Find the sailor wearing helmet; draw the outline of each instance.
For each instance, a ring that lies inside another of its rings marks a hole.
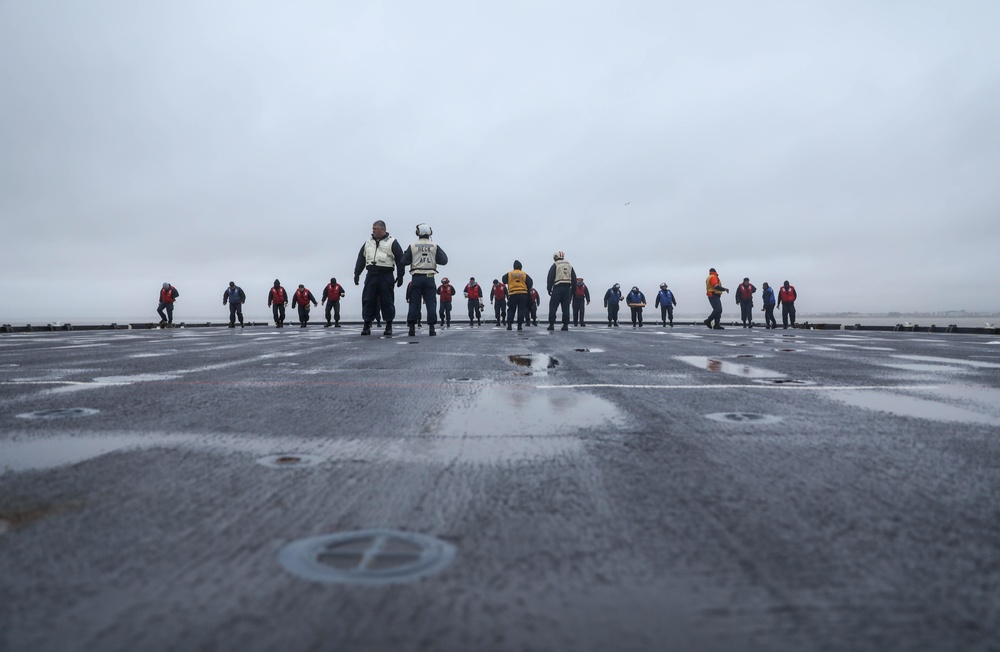
[[[569,331],[570,310],[572,295],[577,279],[576,272],[570,263],[566,261],[564,252],[560,250],[555,252],[553,256],[554,262],[548,273],[547,280],[547,290],[550,296],[549,311],[549,324],[547,330],[553,331],[556,318],[557,309],[561,307],[563,324],[561,330]]]

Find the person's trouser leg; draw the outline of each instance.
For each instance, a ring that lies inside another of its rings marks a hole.
[[[721,297],[717,295],[712,295],[708,297],[713,310],[708,319],[708,324],[718,326],[723,312],[721,301]]]
[[[231,302],[229,304],[229,325],[234,327],[236,320],[237,308],[238,304],[235,304]]]
[[[793,303],[789,305],[789,317],[790,323],[793,328],[795,327],[796,317],[796,311]]]
[[[166,310],[168,324],[172,324],[173,318],[173,303],[167,303],[165,306],[165,312]]]
[[[669,303],[666,307],[668,320],[670,325],[672,325],[673,319],[673,305]]]
[[[332,323],[331,316],[332,318],[333,302],[331,301],[327,301],[324,312],[325,316],[326,324],[328,326]]]
[[[661,313],[661,321],[665,326],[665,324],[667,320],[666,313],[667,315],[667,307],[666,305],[661,303],[660,307]]]
[[[789,311],[789,304],[783,302],[782,307],[782,322],[783,328],[788,328]]]
[[[157,312],[162,322],[167,322],[167,315],[165,314],[165,310],[168,305],[164,302],[160,302],[158,305]]]

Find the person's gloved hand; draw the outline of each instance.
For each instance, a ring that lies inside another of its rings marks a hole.
[[[354,283],[355,285],[359,285],[360,276],[359,275],[355,275],[354,278]]]
[[[401,287],[402,286],[404,281],[404,277],[403,276],[399,276],[398,278],[397,276],[396,283],[397,287]]]

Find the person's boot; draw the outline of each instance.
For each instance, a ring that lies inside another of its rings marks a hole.
[[[569,326],[568,323],[564,323],[561,328],[560,330],[563,331],[567,331],[569,330]]]
[[[522,324],[519,323],[517,326],[517,330],[520,331],[522,331]]]
[[[474,321],[475,320],[471,319],[469,321],[470,328],[474,326]]]
[[[408,336],[410,337],[414,337],[415,335],[415,325],[411,323],[408,328]]]
[[[508,323],[505,329],[509,331],[512,330],[512,325]],[[519,329],[520,331],[520,326]]]
[[[362,336],[371,336],[371,321],[365,321],[361,333]]]
[[[482,320],[477,318],[477,326],[481,326]]]
[[[428,335],[431,336],[436,336],[435,324],[429,324],[429,330]]]
[[[230,328],[235,328],[235,323],[231,323],[227,326]]]
[[[705,319],[703,323],[710,329],[712,328],[712,324],[711,319]]]
[[[554,331],[554,324],[552,323],[550,323],[547,328],[548,331]]]
[[[383,335],[384,337],[391,338],[393,334],[392,327],[392,323],[387,321],[385,329]]]

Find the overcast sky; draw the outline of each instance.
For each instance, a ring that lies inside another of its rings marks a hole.
[[[266,291],[276,276],[288,288],[304,282],[318,296],[332,275],[346,286],[345,316],[360,315],[360,290],[352,282],[353,263],[374,219],[386,220],[390,234],[410,243],[416,223],[427,221],[451,260],[441,271],[461,288],[471,275],[486,283],[508,271],[514,258],[542,285],[556,249],[562,249],[599,300],[614,281],[653,296],[660,281],[676,291],[680,313],[708,314],[703,282],[711,265],[730,288],[748,275],[754,283],[790,281],[800,290],[799,311],[1000,310],[1000,49],[995,44],[1000,2],[741,2],[332,2],[0,0],[0,323],[154,321],[159,285],[168,280],[180,290],[176,319],[228,318],[220,297],[230,279],[249,294],[248,318],[267,319]]]

